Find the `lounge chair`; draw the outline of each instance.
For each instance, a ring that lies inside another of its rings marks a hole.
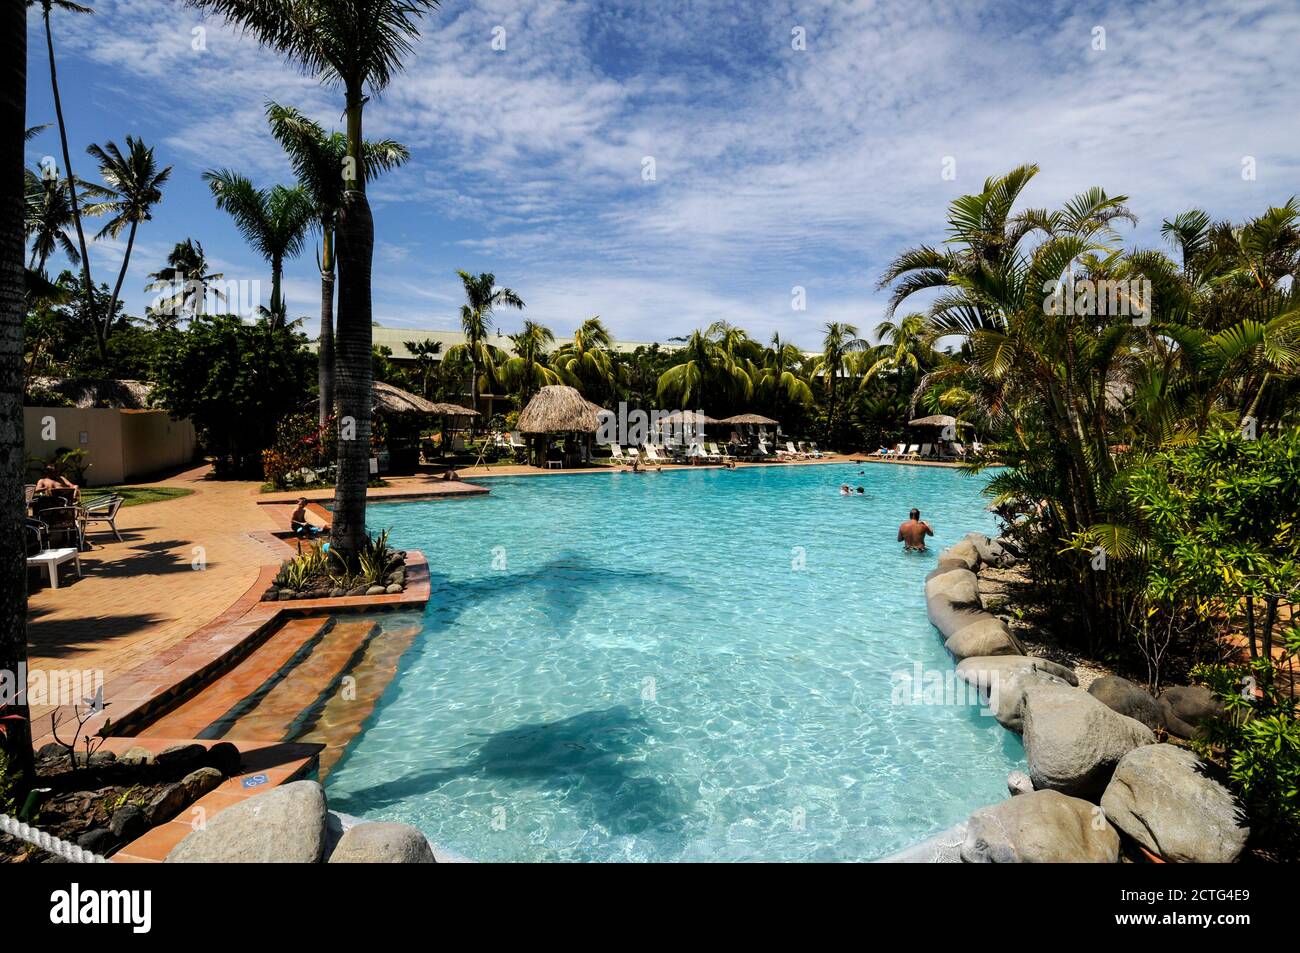
[[[790,457],[801,459],[807,458],[807,454],[795,448],[794,444],[790,441],[786,441],[785,452]]]
[[[774,455],[768,448],[765,441],[761,439],[758,442],[755,457],[757,459],[771,459]]]
[[[725,444],[720,452],[717,443],[712,441],[707,444],[707,449],[710,456],[723,463],[728,463],[731,459]]]
[[[907,448],[905,452],[900,455],[902,459],[916,459],[919,454],[919,445],[915,444],[910,444]]]
[[[721,462],[721,456],[714,450],[707,450],[702,442],[698,441],[692,445],[693,453],[696,459],[701,459],[709,463],[717,463]]]
[[[798,445],[799,449],[806,457],[813,458],[822,458],[826,455],[819,450],[814,442],[805,442],[801,441]]]
[[[966,458],[967,452],[963,445],[958,442],[952,442],[950,445],[951,450],[950,459],[963,460]]]
[[[920,448],[919,453],[919,458],[927,459],[933,456],[933,445],[928,443],[923,443]]]
[[[626,462],[627,458],[623,453],[621,446],[617,442],[609,445],[611,460],[617,463],[621,463]]]
[[[118,542],[123,540],[115,525],[115,518],[124,501],[123,497],[116,495],[110,495],[84,503],[82,509],[82,529],[83,537],[88,531],[89,523],[106,523]]]
[[[653,444],[644,444],[644,455],[647,462],[661,465],[666,462],[664,458],[659,455]]]

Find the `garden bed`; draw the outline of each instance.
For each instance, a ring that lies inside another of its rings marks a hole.
[[[283,601],[387,595],[396,595],[404,592],[407,582],[407,552],[390,548],[385,530],[372,540],[353,560],[345,562],[325,543],[313,543],[294,558],[284,562],[271,584],[262,594],[261,601]]]

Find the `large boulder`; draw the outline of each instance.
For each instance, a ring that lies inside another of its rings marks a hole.
[[[968,539],[964,539],[940,552],[940,561],[947,560],[960,562],[967,570],[974,572],[979,568],[980,562],[979,554],[974,544]]]
[[[326,801],[320,785],[313,781],[297,781],[270,790],[224,810],[209,819],[203,827],[187,835],[166,857],[166,862],[185,863],[316,863],[322,859],[325,840]]]
[[[945,647],[959,660],[974,657],[980,657],[1024,654],[1023,646],[1014,637],[1003,622],[990,614],[982,612],[981,617],[970,622],[949,636],[945,642]]]
[[[1104,790],[1118,762],[1134,748],[1155,743],[1154,734],[1148,727],[1133,719],[1113,711],[1088,693],[1061,685],[1037,683],[1025,686],[1023,706],[1023,737],[1029,773],[1036,790],[1050,789],[1095,801]]]
[[[970,542],[975,549],[982,564],[993,566],[1002,566],[1006,560],[1006,553],[1001,545],[987,536],[977,532],[967,533],[965,539]]]
[[[1119,835],[1100,810],[1092,803],[1051,790],[1038,790],[1021,794],[972,813],[967,823],[966,836],[961,848],[961,859],[967,863],[1116,863],[1119,855]]]
[[[1015,673],[1030,669],[1042,671],[1062,679],[1073,686],[1078,684],[1077,676],[1072,670],[1052,661],[1037,656],[1015,656],[967,657],[956,666],[956,675],[967,683],[987,691],[995,680],[1008,678]]]
[[[1166,727],[1162,707],[1155,697],[1135,683],[1118,676],[1109,675],[1098,678],[1088,688],[1088,692],[1112,710],[1141,722],[1154,731]]]
[[[422,832],[409,825],[385,822],[370,822],[355,825],[343,833],[329,859],[328,863],[436,863],[432,848]]]
[[[925,591],[928,618],[939,630],[945,639],[963,627],[986,616],[979,607],[977,577],[974,572],[962,569],[955,569],[934,577],[925,584]]]
[[[1047,672],[1035,669],[1025,669],[993,683],[984,695],[987,706],[1001,726],[1018,733],[1023,732],[1023,724],[1026,692],[1033,687],[1041,685],[1054,685],[1070,688],[1066,681]]]
[[[1236,799],[1219,783],[1206,774],[1203,762],[1192,752],[1166,743],[1138,748],[1122,758],[1100,802],[1112,824],[1150,851],[1171,862],[1229,863],[1240,856],[1250,832]]]
[[[1199,736],[1201,724],[1222,716],[1223,707],[1221,702],[1210,689],[1203,686],[1175,686],[1162,692],[1159,699],[1164,719],[1170,733],[1182,738],[1193,738]]]

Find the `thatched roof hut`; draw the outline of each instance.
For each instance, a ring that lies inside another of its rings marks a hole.
[[[716,424],[721,422],[702,413],[689,410],[674,410],[661,418],[661,422],[676,425],[707,425]]]
[[[735,415],[717,422],[724,424],[770,425],[775,425],[779,422],[761,415],[749,413]]]
[[[966,426],[966,423],[950,415],[938,414],[921,418],[910,420],[908,426],[932,426],[945,427]]]
[[[428,412],[443,416],[454,416],[469,417],[480,416],[477,411],[463,406],[450,403],[440,402],[435,402],[431,405],[432,409]]]
[[[408,392],[384,382],[374,380],[372,406],[374,411],[392,414],[412,413],[437,414],[436,405],[422,397]]]
[[[141,410],[150,408],[151,385],[134,380],[75,378],[34,377],[28,382],[26,402],[30,406],[57,406],[50,398],[82,409],[103,408],[134,410]]]
[[[541,388],[520,414],[518,421],[518,430],[523,434],[594,433],[600,428],[599,415],[604,409],[582,397],[576,389],[563,385],[549,385]]]

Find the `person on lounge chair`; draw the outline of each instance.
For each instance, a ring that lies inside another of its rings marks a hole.
[[[35,484],[35,492],[54,497],[60,497],[69,502],[74,502],[78,500],[80,495],[79,487],[65,476],[59,474],[53,465],[48,465],[44,468],[41,479]]]
[[[306,510],[308,502],[306,498],[299,498],[290,519],[290,526],[295,536],[301,539],[310,539],[320,532],[320,528],[309,522]]]
[[[909,520],[901,524],[898,531],[898,541],[905,542],[905,550],[926,551],[925,537],[934,535],[930,526],[920,519],[920,510],[915,508],[910,511]]]

